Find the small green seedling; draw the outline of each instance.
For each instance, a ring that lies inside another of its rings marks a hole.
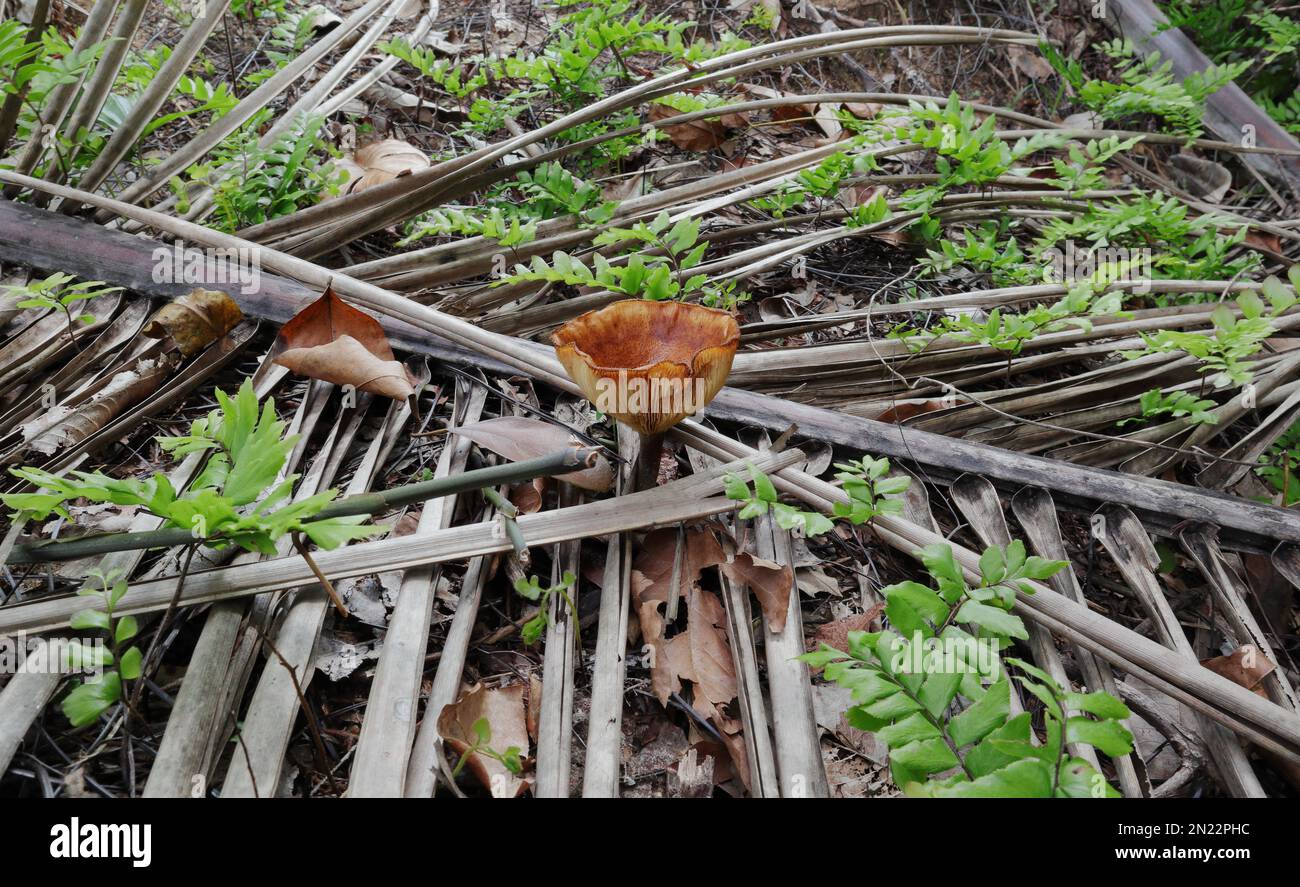
[[[491,748],[491,727],[487,718],[480,718],[472,724],[476,741],[462,753],[452,771],[452,777],[459,776],[472,756],[479,755],[498,761],[512,774],[519,775],[523,768],[520,747],[510,746],[502,753]]]
[[[97,597],[103,602],[101,608],[80,610],[71,618],[70,627],[75,630],[102,631],[107,639],[109,649],[93,663],[86,661],[88,646],[74,647],[68,665],[75,667],[99,666],[104,669],[98,677],[78,683],[61,703],[61,709],[75,727],[82,727],[94,722],[103,714],[124,698],[124,682],[139,679],[142,672],[142,653],[137,645],[122,648],[138,634],[139,628],[136,618],[132,616],[116,617],[114,610],[129,588],[120,573],[105,574],[97,570],[90,573],[91,584],[79,591],[79,595]]]
[[[523,625],[521,634],[525,643],[530,645],[537,642],[550,624],[548,614],[551,597],[558,594],[565,602],[575,626],[577,625],[577,608],[569,592],[574,586],[577,577],[570,571],[564,571],[561,582],[545,589],[541,587],[538,577],[534,575],[516,580],[515,589],[518,594],[538,605],[538,613]],[[579,647],[581,643],[579,635],[578,641]]]
[[[116,292],[122,291],[122,287],[111,287],[100,281],[86,281],[74,284],[72,275],[58,272],[42,280],[32,282],[24,286],[9,286],[5,288],[9,295],[18,297],[16,308],[38,308],[61,312],[67,320],[66,333],[71,345],[76,346],[76,328],[78,323],[89,325],[96,321],[96,317],[88,312],[74,316],[73,309],[78,303]]]
[[[859,460],[835,464],[840,471],[835,475],[850,501],[834,503],[833,516],[846,519],[855,525],[868,523],[878,515],[901,513],[902,507],[901,494],[910,486],[910,477],[886,477],[891,467],[888,459],[874,459],[868,456]],[[743,504],[738,513],[739,519],[746,520],[771,512],[778,526],[786,530],[797,530],[807,537],[821,536],[834,528],[833,520],[818,512],[806,511],[780,501],[777,490],[768,476],[751,465],[747,465],[753,487],[740,475],[731,472],[723,478],[727,497]]]

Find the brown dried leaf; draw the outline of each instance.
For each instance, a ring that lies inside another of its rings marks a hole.
[[[1270,232],[1253,230],[1247,232],[1243,241],[1245,245],[1272,257],[1283,259],[1283,245],[1279,236]]]
[[[575,441],[565,429],[549,423],[522,417],[498,417],[452,429],[449,433],[461,435],[511,461],[521,461],[537,457],[574,445]],[[594,466],[557,477],[582,489],[601,492],[612,488],[614,477],[613,467],[601,456]]]
[[[1010,46],[1007,51],[1013,66],[1032,80],[1041,80],[1049,78],[1054,75],[1054,69],[1036,49],[1020,46]]]
[[[509,499],[521,514],[530,514],[538,512],[542,507],[546,478],[536,478],[531,481],[516,485],[511,489]]]
[[[677,550],[677,530],[665,528],[647,534],[636,559],[631,577],[632,592],[644,641],[652,650],[651,670],[652,690],[665,706],[670,695],[681,690],[680,676],[692,681],[695,672],[689,640],[679,641],[681,634],[671,640],[664,639],[665,624],[661,609],[668,599],[672,583]],[[686,535],[678,586],[689,591],[698,580],[702,569],[725,562],[726,556],[716,536],[708,530],[692,528]]]
[[[790,598],[794,583],[793,572],[789,565],[782,565],[741,552],[729,563],[720,564],[722,571],[734,582],[748,586],[758,599],[767,622],[773,632],[783,632],[787,619]]]
[[[169,337],[175,342],[179,351],[186,357],[192,356],[229,332],[244,318],[237,303],[225,292],[197,288],[189,293],[176,299],[159,309],[142,330],[145,336],[158,339]]]
[[[1276,664],[1263,655],[1259,649],[1252,645],[1243,645],[1228,655],[1202,660],[1201,664],[1210,670],[1262,696],[1267,695],[1263,688],[1259,686],[1262,680],[1277,668]]]
[[[404,366],[395,359],[387,338],[377,320],[340,299],[330,287],[324,294],[299,312],[282,327],[272,352],[274,362],[302,375],[340,385],[351,385],[357,390],[398,399],[408,398],[415,393],[414,381]]]
[[[848,634],[853,631],[869,631],[872,624],[883,613],[884,605],[878,603],[862,614],[855,614],[820,625],[813,632],[807,643],[807,650],[812,651],[819,649],[822,643],[848,653]]]
[[[525,707],[526,684],[518,683],[503,688],[489,689],[480,684],[473,687],[454,703],[443,708],[438,718],[438,732],[457,757],[474,745],[478,738],[472,726],[480,719],[486,719],[491,727],[491,739],[488,745],[495,752],[504,753],[511,747],[518,747],[521,758],[528,756],[529,740]],[[513,774],[497,760],[477,753],[469,758],[466,766],[495,797],[516,797],[528,787],[529,781]]]
[[[726,139],[726,130],[721,121],[715,118],[705,118],[682,124],[663,126],[662,130],[678,148],[691,151],[707,151],[718,147]],[[649,118],[653,123],[676,116],[682,113],[666,105],[652,102],[649,106]]]
[[[98,391],[83,403],[70,409],[59,406],[21,427],[29,451],[49,456],[79,443],[99,431],[131,407],[141,402],[159,390],[175,369],[177,359],[173,353],[152,359],[143,359],[115,375]]]
[[[877,116],[884,106],[880,103],[868,102],[847,102],[843,104],[844,109],[848,111],[856,117],[860,119],[869,119]]]
[[[918,402],[902,402],[884,411],[875,417],[875,421],[887,423],[900,423],[913,417],[945,408],[945,404],[939,400],[926,400]]]
[[[682,678],[689,678],[694,683],[697,697],[701,695],[716,706],[725,704],[736,698],[738,690],[734,662],[726,632],[726,613],[720,600],[714,593],[697,589],[687,598],[688,630],[672,640],[677,643],[682,637],[688,638],[691,675],[681,674]]]
[[[340,196],[359,193],[396,178],[430,167],[430,161],[423,151],[401,140],[387,139],[360,148],[351,157],[340,160],[337,164],[348,176],[348,182],[340,189]]]

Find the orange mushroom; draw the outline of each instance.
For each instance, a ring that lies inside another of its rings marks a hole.
[[[631,299],[619,301],[569,320],[551,336],[558,357],[566,371],[595,407],[642,435],[642,461],[658,457],[660,439],[666,430],[705,407],[725,384],[739,343],[739,327],[734,317],[724,311],[680,302]]]
[[[551,336],[559,359],[570,377],[597,408],[644,435],[660,434],[707,405],[726,382],[739,341],[739,326],[733,317],[724,311],[673,301],[622,300],[572,319]]]

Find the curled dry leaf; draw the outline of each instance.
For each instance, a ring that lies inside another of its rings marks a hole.
[[[704,118],[681,124],[663,126],[662,129],[677,148],[692,151],[708,151],[721,145],[726,140],[726,128],[718,118]],[[682,113],[664,104],[652,103],[649,106],[649,119],[655,123]]]
[[[545,422],[521,417],[498,417],[452,429],[449,433],[461,435],[511,461],[521,461],[534,458],[572,446],[576,443],[566,429]],[[613,468],[604,457],[600,457],[592,467],[556,477],[582,489],[599,492],[607,491],[612,487],[614,478]]]
[[[155,339],[170,338],[184,357],[192,356],[229,332],[244,319],[237,303],[226,292],[196,288],[189,293],[176,299],[159,309],[142,330],[143,334]]]
[[[1043,80],[1052,77],[1056,72],[1037,49],[1020,46],[1011,46],[1007,50],[1012,66],[1033,81]]]
[[[1259,686],[1262,680],[1278,667],[1253,645],[1243,645],[1228,655],[1202,660],[1201,664],[1210,670],[1262,696],[1268,696],[1263,688]]]
[[[489,723],[491,736],[487,745],[493,751],[504,755],[511,746],[517,748],[521,758],[526,758],[529,746],[525,699],[527,685],[518,683],[506,687],[489,689],[480,684],[473,687],[452,704],[443,708],[438,717],[437,725],[439,734],[457,758],[479,741],[474,726],[481,718]],[[529,780],[513,774],[499,760],[476,753],[467,760],[466,767],[496,797],[517,797],[529,786]]]
[[[635,562],[631,582],[633,595],[644,640],[653,652],[651,667],[652,688],[662,704],[666,704],[671,694],[681,690],[680,677],[694,674],[689,643],[676,644],[664,638],[666,627],[662,611],[671,593],[684,589],[688,591],[697,582],[702,571],[725,561],[726,555],[714,534],[708,530],[692,529],[685,534],[685,548],[678,578],[679,589],[672,589],[674,566],[677,556],[677,531],[671,527],[647,533]]]
[[[28,451],[49,456],[83,441],[103,428],[129,408],[143,401],[159,390],[175,369],[177,359],[174,354],[165,354],[156,358],[139,360],[132,366],[112,376],[102,388],[83,403],[72,408],[56,407],[21,428]]]
[[[272,352],[274,362],[302,375],[340,385],[351,385],[356,390],[398,399],[408,398],[415,393],[414,381],[405,367],[395,359],[387,338],[377,320],[340,299],[330,287],[321,297],[300,311],[281,328]]]
[[[787,621],[790,598],[794,583],[793,572],[789,565],[783,565],[741,552],[729,562],[720,565],[723,572],[734,582],[747,586],[759,600],[765,618],[772,632],[782,632]]]
[[[387,139],[360,148],[349,158],[342,159],[337,164],[348,176],[348,181],[341,189],[340,195],[359,193],[395,178],[428,168],[431,164],[424,152],[404,141],[393,139]]]

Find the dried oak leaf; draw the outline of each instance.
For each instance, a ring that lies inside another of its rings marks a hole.
[[[176,299],[159,309],[141,331],[145,336],[158,339],[169,337],[185,357],[192,356],[229,332],[244,318],[237,303],[226,292],[195,288],[189,293]]]
[[[575,442],[567,430],[553,424],[523,417],[506,416],[482,421],[451,429],[450,433],[464,436],[479,445],[511,461],[521,461],[534,458],[572,446]],[[582,489],[601,492],[612,488],[614,477],[613,467],[601,456],[592,467],[556,477]]]
[[[759,600],[765,618],[772,632],[782,632],[787,620],[791,593],[794,585],[794,577],[791,567],[756,557],[742,551],[731,561],[720,565],[722,571],[734,582],[748,586]]]
[[[480,684],[473,686],[454,703],[443,708],[438,717],[437,725],[439,734],[457,757],[478,742],[474,724],[481,719],[486,719],[490,727],[491,738],[487,745],[492,751],[504,754],[511,747],[519,748],[520,758],[526,758],[529,747],[525,697],[528,687],[521,682],[506,687],[489,689]],[[466,767],[496,797],[517,797],[529,786],[529,780],[512,773],[498,760],[476,752],[467,760]]]
[[[356,390],[397,399],[405,399],[415,394],[414,381],[403,365],[395,359],[387,338],[377,320],[340,299],[330,287],[322,296],[300,311],[281,328],[273,352],[273,361],[301,375],[340,385],[352,385]]]
[[[675,643],[665,638],[665,621],[661,610],[669,598],[677,552],[677,530],[666,528],[647,534],[635,561],[631,578],[632,592],[639,624],[645,643],[651,650],[651,679],[653,692],[664,706],[672,694],[681,690],[680,676],[694,673],[689,642]],[[714,534],[708,530],[692,529],[685,534],[685,544],[678,579],[679,589],[689,590],[698,579],[702,570],[726,561],[726,555]]]
[[[340,195],[356,194],[401,176],[407,175],[430,167],[430,161],[424,152],[404,141],[393,139],[387,139],[361,147],[349,158],[345,158],[337,162],[337,166],[347,174],[349,181],[340,189]]]

